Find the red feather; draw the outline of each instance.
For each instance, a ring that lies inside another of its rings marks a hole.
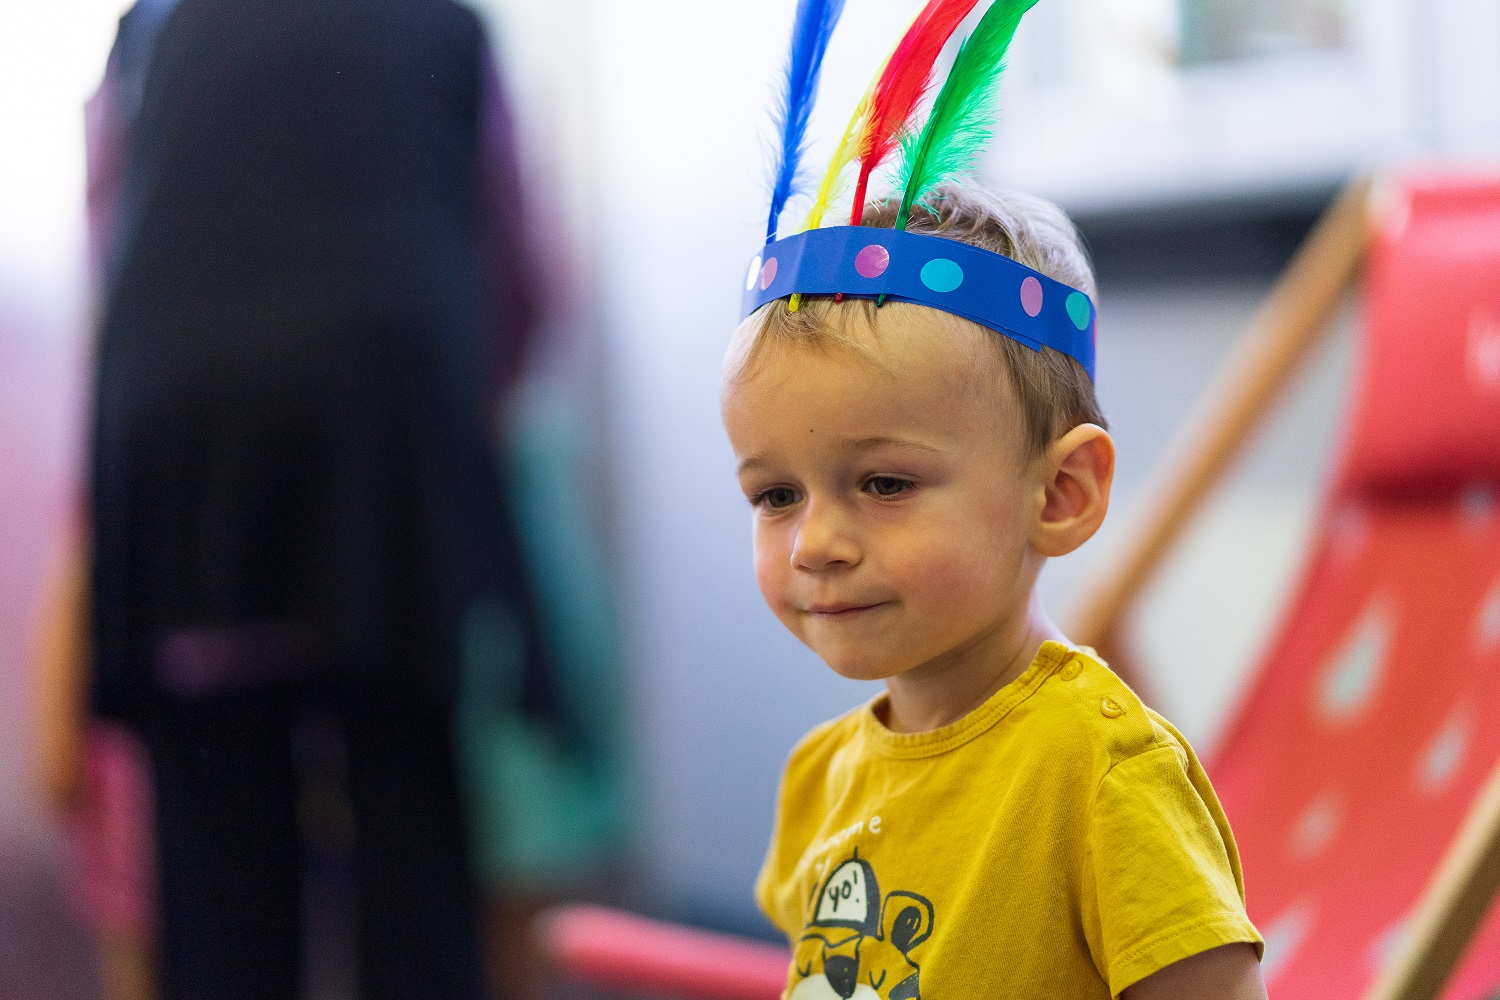
[[[976,5],[977,0],[929,0],[892,53],[874,89],[858,151],[860,166],[851,212],[851,225],[860,225],[868,181],[872,172],[898,144],[905,124],[928,87],[932,68],[945,43]]]

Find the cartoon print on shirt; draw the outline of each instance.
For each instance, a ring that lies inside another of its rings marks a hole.
[[[892,890],[882,899],[874,867],[854,849],[852,857],[835,866],[818,891],[814,913],[796,947],[794,959],[798,980],[786,1000],[919,1000],[919,965],[911,953],[932,934],[934,907],[925,897],[905,890]]]

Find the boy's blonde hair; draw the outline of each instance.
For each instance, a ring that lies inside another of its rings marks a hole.
[[[944,237],[1000,253],[1096,298],[1096,287],[1090,265],[1074,225],[1060,208],[1040,198],[1013,191],[988,191],[957,182],[941,184],[930,199],[934,208],[914,206],[907,230]],[[1006,336],[985,329],[1023,408],[1027,447],[1033,456],[1042,453],[1053,440],[1082,423],[1108,426],[1096,398],[1093,383],[1079,362],[1049,347],[1036,351]],[[842,346],[864,354],[865,344],[847,333],[856,319],[872,329],[878,311],[874,299],[802,296],[798,311],[791,311],[787,299],[778,299],[752,314],[737,333],[729,377],[731,383],[743,377],[766,348],[777,345]],[[896,200],[885,200],[866,208],[861,222],[867,227],[892,228],[899,206]]]

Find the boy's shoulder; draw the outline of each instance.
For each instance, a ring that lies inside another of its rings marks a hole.
[[[1087,761],[1100,778],[1121,762],[1170,747],[1185,768],[1197,763],[1191,746],[1174,726],[1144,702],[1091,648],[1076,649],[1039,688],[1032,699],[1025,724],[1035,730],[1029,735],[1041,744],[1060,752],[1058,756],[1080,762]]]
[[[786,768],[786,775],[824,771],[841,752],[846,750],[855,739],[859,731],[861,714],[870,711],[870,703],[862,703],[834,718],[818,724],[797,741],[790,752]]]

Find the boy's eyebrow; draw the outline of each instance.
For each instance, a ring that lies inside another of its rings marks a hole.
[[[770,467],[772,463],[768,460],[760,456],[751,456],[738,463],[736,470],[737,474],[753,469],[764,468]]]
[[[848,443],[853,450],[865,451],[884,446],[893,446],[914,449],[937,455],[944,454],[941,449],[914,439],[882,435],[858,439]],[[775,463],[759,454],[743,459],[737,466],[737,474],[756,469],[770,467]]]
[[[894,438],[888,435],[878,435],[871,438],[860,438],[856,441],[849,441],[849,447],[856,451],[867,451],[873,448],[893,447],[902,448],[912,448],[917,451],[926,451],[930,454],[944,454],[943,449],[912,438]],[[753,454],[735,467],[736,474],[754,469],[762,469],[775,464],[759,454]]]
[[[917,440],[908,438],[888,436],[873,436],[851,442],[851,446],[859,450],[867,450],[883,446],[895,446],[914,449],[936,454],[942,454],[941,449]]]

